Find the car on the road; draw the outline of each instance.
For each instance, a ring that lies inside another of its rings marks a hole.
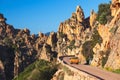
[[[78,57],[70,57],[69,60],[70,63],[73,64],[78,64],[79,62],[79,61]]]

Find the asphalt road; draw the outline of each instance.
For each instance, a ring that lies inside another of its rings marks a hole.
[[[70,64],[69,59],[71,57],[63,57],[63,62],[70,66],[75,68],[86,73],[91,75],[101,80],[120,80],[120,74],[113,73],[105,70],[100,69],[96,67],[93,67],[88,65],[74,64]]]

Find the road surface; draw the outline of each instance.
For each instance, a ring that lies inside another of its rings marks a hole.
[[[64,57],[60,60],[63,60],[63,62],[70,66],[75,68],[86,73],[91,75],[99,79],[100,80],[120,80],[120,74],[113,73],[105,70],[99,69],[99,68],[86,65],[76,64],[70,64],[69,59],[71,57]]]

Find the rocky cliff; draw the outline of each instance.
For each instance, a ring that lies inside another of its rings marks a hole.
[[[39,35],[32,34],[31,36],[29,29],[15,29],[13,26],[6,23],[6,18],[2,15],[4,14],[0,14],[0,79],[5,80],[11,80],[21,72],[28,66],[35,61],[40,59],[44,59],[48,61],[56,61],[56,58],[60,56],[67,55],[74,55],[78,57],[80,61],[81,64],[89,64],[93,66],[108,68],[115,69],[120,69],[120,61],[119,42],[120,42],[119,35],[120,29],[119,31],[120,21],[120,1],[118,0],[112,0],[112,2],[110,5],[111,12],[112,18],[108,18],[108,20],[106,24],[102,24],[96,19],[99,15],[92,10],[90,14],[90,17],[86,18],[85,19],[84,13],[81,7],[77,5],[76,11],[72,13],[71,17],[63,22],[61,22],[59,27],[58,32],[51,32],[49,36],[46,35],[42,33],[37,34]]]
[[[95,54],[94,53],[94,57],[92,61],[92,65],[97,66],[101,66],[102,68],[102,66],[106,68],[115,69],[113,70],[118,69],[120,69],[119,61],[118,57],[119,59],[119,49],[118,51],[119,43],[119,28],[120,24],[119,26],[120,12],[120,8],[119,10],[120,6],[120,1],[118,0],[112,0],[111,7],[110,6],[111,11],[111,15],[113,16],[112,20],[108,23],[104,25],[100,25],[99,23],[98,27],[98,31],[100,35],[101,36],[103,41],[102,42],[100,45],[98,44],[95,46],[93,50]]]
[[[6,80],[11,80],[21,72],[29,65],[35,61],[35,60],[40,59],[41,59],[40,54],[41,56],[41,53],[44,49],[44,44],[46,41],[48,37],[42,33],[39,33],[37,37],[35,34],[30,35],[30,31],[27,29],[15,29],[13,26],[6,23],[6,19],[1,13],[0,16],[0,58],[1,62],[0,69],[0,74],[5,76],[2,77],[7,79]],[[45,55],[43,52],[43,56]],[[5,80],[6,79],[3,79],[1,80]],[[52,54],[51,52],[50,54]]]
[[[108,67],[114,69],[120,69],[120,55],[119,46],[120,48],[119,41],[120,41],[119,38],[120,34],[119,36],[120,30],[120,0],[113,0],[112,3],[111,8],[112,14],[114,17],[112,21],[111,22],[112,27],[110,29],[111,34],[110,39],[111,37],[110,44],[110,53],[107,61],[105,67]],[[113,23],[115,24],[112,24]]]
[[[90,17],[86,18],[84,18],[84,13],[81,7],[79,6],[77,6],[76,11],[77,12],[73,13],[72,14],[71,18],[70,18],[64,22],[61,23],[58,30],[58,43],[57,41],[58,52],[59,54],[57,55],[74,55],[78,56],[82,64],[84,64],[88,59],[93,57],[93,50],[92,50],[96,43],[99,42],[100,42],[99,39],[99,35],[97,30],[96,25],[98,25],[98,23],[96,21],[97,14],[96,14],[93,9],[91,12]]]
[[[91,12],[90,17],[89,17],[85,19],[83,13],[84,15],[84,13],[81,8],[82,7],[77,7],[76,10],[76,12],[72,14],[72,17],[67,20],[66,21],[61,23],[59,27],[58,34],[58,43],[57,41],[58,52],[59,54],[57,55],[75,55],[79,57],[80,61],[82,64],[88,61],[91,61],[91,65],[94,66],[107,68],[114,69],[112,70],[120,69],[119,59],[119,36],[119,26],[120,12],[120,1],[118,0],[112,0],[112,3],[110,4],[111,16],[108,16],[106,20],[106,24],[102,24],[97,21],[97,16],[100,16],[95,13],[93,9]],[[77,16],[80,14],[80,12],[82,17]],[[78,17],[82,19],[81,20],[79,19],[78,18]],[[78,12],[79,10],[79,14],[77,14]],[[104,15],[100,15],[102,16]]]
[[[120,16],[120,0],[112,0],[112,2],[110,5],[111,14],[107,20],[105,24],[102,24],[96,19],[98,15],[94,12],[94,10],[91,11],[90,17],[89,17],[85,19],[84,17],[84,13],[81,8],[82,7],[77,7],[76,10],[76,12],[72,14],[72,17],[65,21],[60,24],[58,32],[58,40],[57,44],[58,50],[58,55],[73,55],[77,56],[80,60],[81,64],[85,64],[88,60],[89,61],[91,62],[89,64],[93,66],[105,68],[111,70],[115,70],[120,69],[120,64],[119,39],[120,34],[119,36]],[[61,76],[65,80],[69,78],[71,79],[74,78],[74,75],[71,77],[61,71],[59,72],[58,70],[58,72],[60,76],[54,77],[53,80],[58,80],[55,78],[61,78]],[[80,13],[82,17],[78,17]],[[79,13],[79,14],[76,13],[80,12]]]
[[[77,6],[76,11],[77,12],[73,13],[72,14],[71,18],[70,18],[64,22],[61,23],[59,28],[58,32],[63,34],[68,36],[65,36],[71,41],[75,39],[79,39],[80,41],[80,37],[83,31],[88,27],[90,27],[88,26],[90,25],[85,23],[84,13],[81,7],[79,6]]]

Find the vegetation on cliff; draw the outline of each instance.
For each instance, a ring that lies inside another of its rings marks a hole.
[[[56,65],[53,64],[49,62],[48,61],[54,61],[54,64],[58,56],[69,55],[73,55],[77,56],[81,59],[81,63],[89,60],[92,59],[93,63],[96,64],[95,66],[105,67],[105,65],[108,69],[115,68],[115,69],[111,71],[119,73],[120,71],[120,64],[119,66],[120,61],[119,54],[120,56],[119,49],[119,44],[120,40],[119,35],[120,18],[119,14],[115,15],[116,17],[117,18],[111,21],[112,17],[111,16],[112,11],[110,9],[110,5],[113,5],[110,3],[103,3],[105,4],[100,4],[99,7],[98,14],[95,14],[93,11],[91,19],[89,18],[84,19],[84,13],[80,6],[77,7],[76,12],[71,15],[73,16],[61,24],[57,33],[52,32],[47,36],[41,33],[36,37],[34,34],[30,36],[30,31],[27,29],[19,30],[21,29],[14,29],[14,27],[10,25],[9,25],[5,22],[6,18],[5,19],[1,13],[0,15],[0,19],[4,21],[0,21],[0,60],[2,61],[4,69],[0,71],[0,79],[2,75],[1,73],[2,71],[4,72],[4,76],[6,76],[6,80],[44,80],[50,80],[57,69]],[[108,35],[108,31],[109,32],[113,34],[111,39],[107,38],[109,36],[110,38],[110,35]],[[60,80],[64,78],[64,74],[62,71],[60,78]],[[65,68],[66,71],[70,72],[71,75],[73,73]],[[119,3],[116,9],[119,9],[120,3]],[[96,51],[95,53],[93,49],[96,47]],[[90,19],[92,24],[90,27]],[[113,6],[114,10],[116,6]],[[101,27],[100,24],[104,24]],[[43,60],[37,60],[39,59],[45,59]],[[110,22],[112,26],[109,24]],[[96,18],[97,15],[97,20]],[[110,29],[108,28],[111,27]],[[14,79],[12,78],[15,77]]]
[[[100,4],[98,9],[98,13],[97,20],[100,24],[105,24],[109,21],[110,21],[112,17],[111,16],[110,3],[106,4],[108,3],[103,3],[105,4]]]
[[[87,61],[89,58],[93,58],[93,53],[94,55],[93,49],[98,42],[99,44],[102,43],[102,39],[97,30],[96,31],[96,27],[93,32],[92,39],[92,40],[87,41],[83,44],[82,48],[83,46],[83,48],[82,52],[84,56],[86,59]]]
[[[57,68],[56,65],[53,64],[47,61],[43,60],[38,60],[36,61],[30,65],[26,68],[25,69],[22,73],[21,73],[14,79],[12,80],[44,80],[42,79],[46,80],[50,80],[55,72],[56,72]]]

